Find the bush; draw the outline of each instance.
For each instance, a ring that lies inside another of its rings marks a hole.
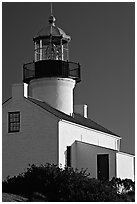
[[[100,181],[94,178],[90,178],[86,171],[82,169],[81,171],[72,168],[66,167],[62,169],[55,165],[47,164],[39,166],[34,165],[30,166],[24,173],[22,173],[15,177],[7,178],[7,180],[3,182],[3,192],[16,194],[24,196],[30,199],[30,201],[34,201],[37,196],[42,200],[52,202],[87,202],[87,201],[91,202],[101,201],[99,202],[112,201],[134,201],[134,184],[131,180],[125,179],[126,180],[117,179],[113,178],[110,182],[108,181]],[[120,185],[124,185],[123,191],[119,193]]]

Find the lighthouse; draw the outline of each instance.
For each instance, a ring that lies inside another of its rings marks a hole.
[[[2,124],[2,141],[3,145],[2,152],[3,162],[2,166],[3,170],[3,180],[8,176],[16,176],[21,173],[27,168],[29,164],[44,165],[47,163],[54,164],[63,167],[67,166],[76,169],[87,169],[87,171],[93,178],[110,180],[114,177],[123,178],[121,179],[128,178],[134,180],[134,156],[120,151],[121,137],[89,118],[87,111],[87,105],[77,104],[73,105],[73,91],[75,87],[81,80],[79,63],[71,62],[69,59],[69,45],[71,38],[63,30],[56,26],[55,19],[51,11],[51,14],[48,20],[48,25],[39,31],[37,35],[33,38],[34,46],[34,61],[23,65],[23,83],[12,85],[12,94],[10,98],[3,103]],[[27,85],[27,97],[24,93],[24,84]]]
[[[28,84],[28,97],[32,97],[34,99],[42,101],[47,103],[56,109],[65,113],[72,116],[73,110],[73,91],[75,86],[80,80],[80,67],[79,63],[71,62],[69,60],[69,43],[71,39],[69,35],[68,35],[61,29],[55,25],[55,16],[51,15],[48,21],[49,25],[41,30],[33,39],[34,43],[34,53],[35,59],[33,63],[23,64],[23,82]]]

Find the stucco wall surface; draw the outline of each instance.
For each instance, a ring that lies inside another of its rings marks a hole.
[[[17,100],[15,99],[10,101],[3,105],[3,126],[2,133],[3,131],[2,148],[2,158],[3,176],[3,180],[7,176],[15,175],[21,172],[30,164],[44,164],[47,162],[54,163],[58,163],[58,141],[57,126],[58,120],[48,112],[35,105],[23,98]],[[8,133],[8,112],[14,111],[20,111],[21,115],[21,128],[19,133]]]
[[[59,163],[61,163],[64,167],[65,163],[65,159],[64,152],[66,151],[66,147],[69,146],[71,146],[74,142],[75,140],[84,142],[102,147],[104,147],[109,148],[113,150],[117,150],[118,148],[117,143],[120,139],[107,134],[96,131],[92,129],[85,128],[81,126],[66,122],[67,121],[60,121],[59,124]]]
[[[90,173],[90,176],[96,178],[97,178],[97,155],[100,154],[109,154],[109,178],[110,180],[114,177],[116,176],[116,151],[110,149],[104,148],[97,146],[81,142],[77,141],[74,142],[76,143],[73,143],[71,151],[72,157],[76,158],[77,162],[76,165],[75,166],[74,161],[72,158],[72,164],[73,166],[74,164],[75,168],[82,169],[82,168],[87,169],[87,172]]]
[[[129,178],[127,179],[132,179],[134,181],[135,178],[134,177],[135,171],[134,173],[135,169],[134,162],[135,157],[132,155],[127,154],[120,152],[119,151],[116,155],[116,159],[117,173],[117,177],[122,179]]]

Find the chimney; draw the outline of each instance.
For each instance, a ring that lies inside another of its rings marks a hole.
[[[13,84],[12,87],[12,98],[19,99],[23,97],[24,97],[24,87],[23,83],[19,83],[21,84]]]
[[[79,114],[86,118],[87,118],[87,110],[88,108],[86,104],[82,105],[74,105],[74,113]]]

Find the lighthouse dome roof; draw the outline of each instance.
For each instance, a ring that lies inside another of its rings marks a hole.
[[[37,34],[37,37],[41,37],[40,36],[44,37],[44,36],[46,37],[51,35],[55,37],[61,37],[67,40],[70,40],[71,39],[69,35],[68,35],[60,28],[55,25],[55,17],[51,15],[49,18],[49,25],[47,27],[43,27]]]

